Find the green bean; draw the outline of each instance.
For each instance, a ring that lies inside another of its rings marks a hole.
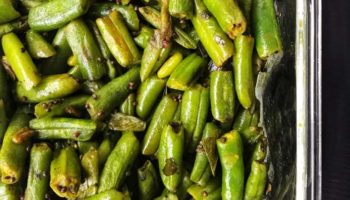
[[[243,109],[239,111],[237,116],[233,125],[233,129],[239,131],[245,130],[251,126],[254,127],[258,125],[259,115],[259,114],[258,110],[255,110],[252,114],[250,110]]]
[[[25,109],[21,107],[17,109],[17,110],[12,118],[4,136],[2,147],[0,153],[0,161],[1,181],[6,184],[13,184],[19,181],[24,172],[25,163],[28,153],[26,149],[29,145],[29,140],[19,144],[14,143],[12,139],[18,132],[26,128],[31,117],[27,114]]]
[[[52,0],[33,8],[29,10],[28,19],[29,25],[33,30],[42,31],[47,31],[56,29],[62,27],[69,22],[81,16],[86,13],[90,6],[93,0]]]
[[[42,58],[47,58],[55,55],[57,53],[56,52],[53,46],[45,40],[43,36],[42,36],[38,33],[32,30],[30,30],[26,32],[26,40],[28,45],[28,49],[32,57],[37,59]]]
[[[47,117],[39,119],[34,119],[30,121],[30,128],[34,129],[37,133],[36,137],[42,140],[53,139],[69,139],[79,141],[86,141],[90,139],[97,130],[97,125],[94,121],[87,119],[63,118],[45,118]]]
[[[120,65],[124,67],[127,67],[133,64],[138,63],[141,58],[141,56],[138,50],[136,45],[127,29],[126,25],[125,25],[117,11],[113,11],[107,16],[103,17],[96,20],[97,25],[100,31],[102,36],[106,42],[106,43],[112,54]]]
[[[29,28],[28,21],[28,17],[27,16],[23,16],[15,20],[4,24],[0,24],[0,37],[1,37],[6,34],[12,32],[18,32],[26,30]]]
[[[195,85],[185,91],[182,98],[181,109],[181,121],[184,127],[185,131],[185,144],[191,149],[195,149],[198,144],[200,139],[202,136],[202,132],[204,128],[208,113],[209,109],[209,89],[204,87],[200,85]]]
[[[34,113],[37,118],[49,117],[53,117],[62,116],[66,114],[70,115],[77,116],[75,113],[77,112],[85,106],[85,102],[87,101],[88,97],[89,96],[83,95],[79,95],[71,97],[70,97],[63,99],[59,99],[53,100],[43,101],[35,105],[34,109]]]
[[[195,15],[192,19],[192,23],[197,33],[199,38],[205,49],[216,66],[220,67],[233,55],[234,51],[234,45],[230,39],[220,27],[214,17],[212,17],[209,13],[202,0],[195,0]]]
[[[9,122],[6,112],[5,105],[3,99],[0,99],[0,140],[2,141],[3,138],[7,128]]]
[[[83,78],[90,80],[97,80],[101,78],[105,74],[106,70],[106,66],[102,60],[102,54],[95,40],[94,39],[92,34],[85,23],[80,19],[72,21],[65,27],[65,32],[67,40],[72,50],[74,55],[77,56],[79,68]]]
[[[251,168],[251,171],[247,180],[245,189],[244,200],[259,200],[263,199],[264,192],[266,184],[267,174],[267,168],[265,163],[261,163],[257,161],[253,161]]]
[[[164,127],[166,127],[168,123],[172,120],[174,116],[178,106],[178,103],[169,95],[167,95],[162,98],[155,111],[151,121],[147,129],[142,145],[142,154],[147,155],[153,155],[157,151],[162,133]]]
[[[169,3],[169,11],[172,16],[182,19],[190,19],[190,18],[193,14],[193,1],[183,0],[170,0]]]
[[[52,43],[56,51],[55,55],[43,61],[43,62],[40,69],[43,74],[46,75],[56,74],[63,73],[67,72],[68,70],[66,62],[71,54],[72,54],[72,51],[68,43],[65,33],[64,28],[62,28],[57,31]]]
[[[147,26],[143,26],[142,25],[141,30],[138,36],[134,38],[135,43],[142,48],[145,49],[150,39],[154,33],[154,30],[151,28]]]
[[[137,170],[138,178],[139,194],[139,198],[142,200],[150,200],[154,198],[160,188],[158,177],[157,173],[151,161],[147,160],[142,167],[141,167]]]
[[[143,119],[144,119],[149,116],[156,101],[165,87],[165,80],[155,77],[157,76],[153,76],[149,78],[142,82],[137,92],[137,98],[136,111],[137,115]]]
[[[84,200],[124,200],[125,198],[125,196],[121,192],[114,190],[106,190],[108,191],[101,192],[93,196],[87,198]]]
[[[88,12],[88,15],[90,15],[95,18],[103,17],[109,14],[114,10],[118,11],[122,16],[128,28],[134,31],[135,31],[139,30],[140,24],[138,16],[134,6],[130,4],[128,5],[121,5],[114,3],[93,3]]]
[[[126,173],[132,165],[136,158],[139,152],[139,142],[132,132],[125,132],[120,139],[109,156],[102,171],[98,191],[100,193],[112,189],[120,188],[119,187],[125,178]]]
[[[159,11],[149,6],[146,6],[139,8],[139,11],[146,21],[156,28],[159,29],[161,28],[161,16]],[[196,49],[197,46],[195,41],[184,31],[183,31],[179,28],[175,26],[174,29],[175,37],[174,35],[174,40],[180,45],[186,48],[191,49]]]
[[[120,106],[130,92],[132,90],[138,85],[139,81],[139,75],[140,67],[132,67],[129,71],[122,75],[114,79],[95,92],[87,101],[86,106],[88,111],[90,115],[93,120],[101,120],[108,116],[112,111],[115,107]]]
[[[69,146],[65,148],[60,150],[54,153],[54,158],[50,166],[50,186],[53,191],[60,197],[65,198],[73,198],[77,197],[80,183],[81,181],[81,168],[78,156],[74,149]]]
[[[2,37],[2,46],[7,60],[11,67],[11,68],[19,82],[23,84],[24,89],[29,90],[39,84],[41,80],[36,67],[30,56],[17,36],[13,33],[8,33]]]
[[[169,76],[175,69],[179,63],[181,63],[183,56],[180,52],[176,51],[161,67],[158,71],[157,74],[158,77],[161,78],[165,78]]]
[[[20,101],[24,102],[37,103],[43,101],[55,99],[62,98],[73,93],[80,88],[79,82],[69,74],[59,74],[55,75],[51,75],[43,78],[40,84],[30,90],[26,90],[24,83],[17,83],[16,89],[17,97]]]
[[[29,173],[27,183],[27,187],[25,193],[25,200],[40,200],[44,199],[48,191],[49,187],[49,175],[50,165],[52,157],[52,151],[50,147],[45,143],[37,143],[31,148],[30,159]]]
[[[203,0],[203,1],[208,9],[214,16],[217,20],[220,26],[230,37],[230,38],[234,39],[245,32],[247,24],[246,20],[236,0],[223,0],[219,1],[211,0]]]
[[[134,115],[135,111],[136,97],[137,96],[133,93],[129,94],[125,101],[122,103],[119,109],[121,113],[128,115]]]
[[[182,158],[184,150],[184,130],[181,124],[176,122],[172,122],[165,127],[164,128],[161,136],[158,153],[158,157],[159,169],[162,181],[166,189],[170,191],[175,192],[177,188],[181,181],[182,173]]]
[[[221,197],[221,191],[220,182],[218,178],[213,179],[215,180],[210,180],[206,186],[202,186],[195,184],[191,185],[187,190],[194,200],[213,200],[220,199]]]
[[[256,45],[255,46],[259,56],[261,59],[266,60],[269,56],[273,54],[282,52],[283,50],[279,27],[277,20],[276,15],[274,8],[274,0],[253,0],[252,9],[252,24],[253,34],[256,41]]]
[[[21,4],[28,10],[29,10],[42,4],[47,2],[49,0],[20,0]]]
[[[0,0],[0,8],[1,12],[0,17],[0,24],[6,23],[11,21],[19,17],[20,17],[20,13],[17,11],[16,10],[12,4],[12,1],[10,0]]]
[[[250,108],[253,103],[255,99],[254,81],[254,77],[252,63],[252,57],[254,45],[254,41],[253,37],[241,35],[236,38],[234,42],[236,51],[234,58],[234,77],[237,97],[241,105],[246,109]]]
[[[182,91],[187,89],[199,78],[199,74],[204,70],[206,63],[206,61],[195,53],[193,53],[185,58],[175,69],[171,74],[167,82],[167,86],[170,88],[178,90],[182,90]]]
[[[146,122],[145,122],[138,118],[133,116],[127,115],[120,113],[115,113],[111,115],[111,119],[109,121],[108,126],[110,130],[119,131],[128,131],[141,132],[145,130],[146,128]]]
[[[235,107],[235,93],[234,89],[233,76],[231,71],[214,71],[210,73],[210,93],[211,111],[214,118],[215,119],[221,122],[230,122],[233,120]]]
[[[222,200],[231,199],[243,199],[244,187],[244,174],[243,151],[243,146],[241,138],[237,131],[232,131],[227,133],[217,140],[217,146],[220,160],[222,168]]]
[[[196,183],[201,186],[203,186],[207,185],[209,181],[212,176],[210,166],[207,165],[203,172],[202,176],[200,178]]]
[[[111,139],[107,137],[101,143],[98,148],[98,159],[100,168],[103,164],[104,164],[108,157],[110,153],[113,149],[113,145],[114,145]]]
[[[115,61],[113,60],[112,55],[99,30],[95,22],[91,21],[88,21],[88,23],[94,35],[98,45],[101,51],[101,53],[103,57],[106,62],[107,69],[108,73],[108,77],[111,79],[114,79],[117,75],[117,71],[114,65]]]
[[[98,162],[99,164],[98,157],[98,151],[94,148],[92,148],[84,154],[81,160],[82,169],[83,169],[86,175],[86,179],[85,180],[80,186],[78,194],[78,198],[80,199],[84,199],[87,197],[95,195],[97,193],[99,174],[99,167]]]
[[[20,185],[19,183],[13,184],[6,184],[0,181],[0,198],[3,200],[16,200],[20,199],[21,193]]]

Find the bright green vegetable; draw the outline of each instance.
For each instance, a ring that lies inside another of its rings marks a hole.
[[[71,94],[78,90],[80,86],[78,81],[69,74],[58,74],[56,75],[51,75],[43,78],[40,84],[30,90],[26,90],[24,83],[17,83],[16,91],[17,97],[20,101],[25,102],[35,103],[43,101],[55,99],[62,98]]]
[[[89,80],[97,80],[104,76],[106,72],[106,65],[103,61],[103,57],[101,52],[92,34],[83,20],[79,19],[70,22],[65,28],[65,32],[67,40],[73,52],[73,54],[77,57],[79,68],[83,78]]]
[[[222,168],[222,200],[233,199],[243,199],[244,187],[244,174],[243,151],[243,146],[242,141],[240,135],[237,131],[232,131],[227,133],[217,140],[217,146],[220,160]]]
[[[121,105],[119,109],[121,113],[128,115],[134,115],[135,111],[136,103],[136,95],[134,93],[130,93],[132,94],[129,94],[127,98],[125,100]]]
[[[221,199],[221,190],[219,177],[214,179],[210,180],[206,186],[202,186],[195,184],[191,185],[187,190],[194,200],[212,200]]]
[[[258,125],[259,119],[259,112],[260,111],[256,110],[252,114],[250,110],[241,109],[235,119],[235,121],[233,125],[233,129],[239,131],[245,130],[246,129],[250,127],[255,127]]]
[[[147,26],[142,26],[141,29],[140,34],[136,37],[134,39],[135,43],[142,48],[145,49],[150,39],[154,33],[154,29],[151,28]]]
[[[147,129],[142,145],[142,154],[147,155],[153,155],[157,151],[162,133],[163,130],[167,125],[173,118],[177,110],[178,104],[174,98],[175,97],[169,96],[171,95],[167,95],[162,98],[155,111],[151,121]]]
[[[165,127],[164,128],[161,137],[159,146],[158,155],[158,160],[160,173],[162,181],[166,189],[170,191],[175,192],[182,179],[182,163],[184,148],[184,130],[181,124],[176,122],[172,122]]]
[[[149,78],[142,82],[137,92],[137,98],[136,111],[137,115],[143,119],[144,119],[149,116],[156,101],[162,92],[165,86],[165,80],[153,76]]]
[[[214,118],[215,119],[221,122],[230,122],[233,120],[235,107],[235,93],[234,89],[233,76],[231,71],[214,71],[210,73],[210,93],[211,111]]]
[[[125,178],[127,172],[132,165],[136,158],[139,152],[139,147],[140,147],[138,139],[134,136],[133,132],[125,132],[120,139],[109,156],[102,171],[98,191],[99,193],[102,192],[113,189],[117,189]]]
[[[191,0],[169,0],[169,11],[172,16],[182,19],[190,19],[190,18],[193,14],[193,1]]]
[[[123,193],[119,192],[115,190],[110,190],[102,192],[101,192],[93,196],[87,198],[84,200],[123,200],[125,199],[125,195],[124,197]]]
[[[38,143],[33,145],[30,155],[30,162],[29,173],[27,182],[27,186],[24,199],[27,200],[40,200],[44,199],[48,191],[49,187],[49,177],[50,165],[52,157],[52,151],[50,147],[45,143]]]
[[[246,19],[245,18],[236,0],[223,0],[219,1],[213,0],[203,0],[203,1],[208,9],[214,16],[217,20],[220,26],[230,37],[230,38],[234,39],[245,32],[247,25]]]
[[[55,55],[57,53],[56,52],[53,46],[45,40],[43,36],[42,36],[38,33],[32,30],[30,30],[26,32],[26,40],[28,45],[28,49],[33,58],[39,59],[40,58],[47,58]]]
[[[93,0],[52,0],[33,8],[29,10],[28,19],[29,25],[33,30],[42,31],[47,31],[60,28],[69,22],[81,16],[86,13],[90,6]]]
[[[214,17],[210,15],[202,0],[194,0],[195,4],[195,16],[191,19],[194,27],[199,38],[205,49],[216,66],[220,67],[233,55],[234,51],[234,45],[230,39],[220,27]]]
[[[30,121],[30,128],[34,129],[37,133],[37,138],[42,140],[53,139],[69,139],[79,141],[86,141],[90,139],[97,130],[97,125],[94,121],[87,119],[63,118],[49,118],[45,117],[40,119],[34,119]]]
[[[74,149],[69,146],[65,148],[58,151],[54,153],[54,157],[51,163],[50,168],[50,186],[53,191],[60,197],[65,198],[73,198],[77,197],[80,183],[81,181],[81,168],[78,156]]]
[[[253,37],[241,35],[236,38],[234,42],[236,51],[234,58],[234,76],[236,92],[239,101],[242,106],[246,109],[250,108],[253,103],[255,99],[255,91],[254,76],[252,62],[252,57],[254,45],[254,41]]]
[[[122,75],[114,79],[95,92],[87,101],[86,106],[88,111],[90,115],[93,120],[101,120],[108,116],[116,106],[117,107],[122,104],[122,103],[130,92],[138,85],[139,81],[139,75],[140,67],[132,67],[129,71]]]
[[[259,56],[261,59],[265,60],[273,54],[282,52],[283,48],[280,33],[279,26],[277,22],[276,15],[274,7],[274,0],[253,0],[252,9],[252,24],[253,34],[255,38],[256,44],[255,46]]]
[[[86,179],[85,180],[80,186],[78,194],[78,198],[81,199],[85,199],[85,198],[96,194],[97,193],[99,177],[99,170],[98,151],[94,148],[90,148],[82,157],[81,161],[82,169],[84,170]]]
[[[158,71],[157,74],[158,77],[161,78],[165,78],[169,76],[175,69],[180,62],[181,64],[181,62],[183,58],[182,54],[179,52],[175,52],[161,67]]]
[[[261,163],[257,161],[253,161],[252,163],[251,170],[250,174],[247,180],[245,189],[244,200],[259,200],[263,199],[264,192],[267,179],[267,168],[265,163]]]
[[[16,200],[20,199],[21,193],[22,192],[19,183],[13,184],[8,184],[2,183],[0,180],[0,198],[3,200]]]
[[[4,24],[3,23],[9,22],[21,16],[19,12],[15,10],[14,6],[12,5],[12,1],[10,0],[0,0],[0,11],[1,9],[0,18],[0,24]]]
[[[39,84],[41,80],[37,69],[35,65],[30,56],[17,36],[13,33],[8,33],[2,37],[2,45],[7,61],[10,65],[12,70],[16,76],[18,80],[23,86],[24,90],[29,90]]]
[[[0,161],[1,181],[6,184],[13,184],[19,181],[21,177],[24,173],[25,167],[24,163],[25,163],[28,153],[26,149],[29,145],[29,140],[19,144],[14,143],[12,139],[18,132],[26,128],[27,128],[30,117],[26,112],[25,108],[18,108],[16,112],[12,118],[4,137],[0,153]]]
[[[137,170],[138,178],[139,194],[139,198],[142,200],[152,200],[155,196],[160,188],[160,186],[157,173],[151,161],[147,160],[142,167]]]

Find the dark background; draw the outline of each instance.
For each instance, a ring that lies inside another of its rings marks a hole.
[[[327,200],[350,199],[350,63],[350,0],[323,0],[323,79],[323,133],[323,199]]]

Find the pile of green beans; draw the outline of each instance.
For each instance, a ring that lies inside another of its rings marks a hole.
[[[266,136],[259,124],[260,106],[255,96],[256,77],[263,68],[255,63],[263,63],[270,57],[283,51],[273,0],[145,0],[139,1],[119,0],[115,2],[99,0],[0,0],[0,165],[0,199],[19,199],[32,200],[55,199],[119,200],[126,199],[192,199],[257,200],[262,199],[272,190],[267,176],[268,166],[266,155],[268,143]]]

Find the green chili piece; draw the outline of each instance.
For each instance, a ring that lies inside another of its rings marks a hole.
[[[54,153],[54,158],[50,166],[50,186],[53,191],[60,197],[65,198],[73,198],[77,197],[80,183],[81,181],[81,168],[78,156],[74,149],[69,146],[65,148],[58,151]]]
[[[0,11],[1,9],[0,18],[0,24],[6,23],[11,21],[19,17],[20,17],[20,13],[17,11],[15,9],[11,0],[0,0]]]
[[[157,173],[151,161],[147,160],[142,167],[141,167],[137,170],[138,178],[139,194],[139,198],[142,200],[150,200],[154,198],[160,188],[160,186]]]
[[[50,100],[41,102],[35,105],[34,109],[34,113],[37,118],[50,117],[54,117],[61,116],[66,114],[74,116],[79,116],[80,110],[80,109],[84,108],[86,102],[88,98],[88,96],[84,95],[79,95],[71,97],[70,97],[63,99]]]
[[[251,168],[251,171],[247,180],[245,189],[244,200],[262,200],[263,198],[265,188],[267,179],[267,168],[265,163],[261,163],[257,161],[253,161]]]
[[[145,49],[150,39],[154,34],[154,29],[151,28],[147,26],[142,26],[141,29],[140,34],[136,37],[134,39],[135,43],[142,48]]]
[[[249,127],[240,131],[241,136],[244,142],[249,143],[255,143],[259,140],[258,139],[262,137],[262,129],[258,127],[252,126]]]
[[[278,24],[274,7],[274,0],[253,0],[252,9],[252,24],[253,34],[256,41],[256,45],[255,46],[259,56],[261,59],[266,60],[271,54],[279,53],[283,51],[283,47],[281,39],[279,26]]]
[[[233,120],[235,107],[235,93],[234,89],[233,76],[231,71],[214,71],[210,73],[210,93],[211,111],[214,118],[215,119],[221,122],[230,122]]]
[[[174,97],[169,96],[171,95],[167,95],[162,98],[162,99],[158,105],[154,113],[151,121],[149,125],[148,126],[142,145],[142,154],[147,155],[153,155],[157,151],[162,133],[163,130],[167,125],[173,118],[177,110],[178,104],[174,99]]]
[[[190,19],[190,18],[193,14],[193,1],[189,0],[169,0],[169,11],[172,16],[182,19]]]
[[[90,80],[97,80],[101,78],[106,72],[106,68],[105,64],[103,60],[102,54],[92,34],[83,20],[79,19],[70,22],[65,28],[65,32],[67,40],[72,50],[74,55],[77,56],[79,68],[83,78]]]
[[[175,69],[171,74],[167,82],[167,86],[170,88],[178,90],[182,90],[182,91],[187,89],[199,78],[199,74],[203,71],[206,65],[206,61],[195,53],[193,53],[185,58]]]
[[[28,45],[28,49],[31,55],[36,59],[43,58],[47,58],[52,56],[56,54],[56,52],[53,46],[45,40],[45,38],[38,33],[32,30],[30,30],[26,32],[26,40]]]
[[[103,17],[96,20],[97,25],[106,43],[112,54],[120,65],[124,67],[127,67],[133,64],[138,63],[141,58],[141,56],[134,41],[133,40],[126,26],[122,20],[118,12],[113,10],[108,16]]]
[[[82,157],[81,161],[82,169],[84,170],[85,174],[85,180],[80,186],[78,194],[78,198],[80,199],[84,199],[91,196],[97,194],[99,175],[99,170],[98,151],[94,148],[90,148],[90,150],[85,153]]]
[[[120,106],[123,102],[129,93],[138,85],[139,81],[139,77],[140,67],[132,67],[129,71],[122,75],[114,79],[95,92],[91,97],[87,100],[86,107],[90,115],[93,120],[101,120],[108,116],[112,111],[116,107]]]
[[[12,118],[10,123],[5,133],[0,153],[0,161],[1,181],[6,184],[13,184],[19,181],[24,172],[25,163],[28,153],[26,149],[29,145],[29,141],[25,141],[19,144],[13,142],[13,137],[19,132],[23,130],[28,128],[28,124],[30,117],[26,112],[24,108],[19,108],[17,110]]]
[[[47,31],[56,29],[62,27],[69,22],[81,16],[86,13],[90,6],[93,0],[51,0],[29,10],[28,19],[29,25],[33,30],[42,31]]]
[[[192,23],[197,33],[199,38],[205,49],[216,66],[221,67],[234,53],[234,47],[233,43],[230,39],[220,27],[214,17],[210,15],[202,0],[194,0],[195,4],[195,15],[192,19]]]
[[[80,86],[78,81],[69,74],[58,74],[56,75],[51,75],[43,78],[40,84],[30,90],[25,89],[24,83],[17,83],[16,89],[17,97],[20,101],[25,102],[35,103],[43,101],[55,99],[62,98],[73,93],[78,90]]]
[[[161,176],[162,181],[166,189],[170,191],[175,192],[182,179],[182,158],[184,150],[184,130],[181,124],[176,122],[172,122],[165,127],[164,128],[161,137],[159,147],[158,158],[159,168]]]
[[[249,36],[241,35],[236,38],[234,42],[236,51],[234,58],[234,77],[237,97],[241,105],[246,109],[250,108],[253,103],[255,99],[255,93],[254,76],[252,62],[252,57],[254,46],[254,39]]]
[[[174,27],[174,42],[175,40],[178,44],[187,49],[196,49],[197,47],[197,41],[193,40],[195,39],[185,31],[177,27]]]
[[[22,43],[17,36],[13,33],[8,33],[2,37],[2,46],[7,60],[11,68],[19,82],[22,83],[25,90],[29,90],[39,84],[41,80],[37,69],[29,54],[24,47]]]
[[[37,143],[31,148],[30,159],[29,173],[27,183],[27,187],[25,193],[25,200],[40,200],[44,199],[48,191],[49,187],[49,177],[50,165],[52,157],[52,151],[50,147],[45,143]]]
[[[87,198],[84,200],[124,200],[125,198],[124,194],[118,191],[114,190],[106,190],[108,191],[101,192],[93,196]]]
[[[109,2],[105,3],[93,3],[88,12],[88,16],[89,15],[95,18],[103,17],[109,14],[114,10],[118,11],[122,16],[128,28],[134,31],[140,30],[139,29],[140,23],[137,14],[136,10],[134,6],[130,4],[128,5],[122,5],[114,3],[110,3]]]
[[[6,34],[12,32],[18,32],[26,30],[29,28],[28,22],[28,18],[27,16],[23,16],[15,20],[8,22],[9,23],[0,24],[0,37],[1,37]]]
[[[137,92],[137,97],[136,112],[139,117],[143,119],[147,118],[151,112],[156,102],[156,101],[162,92],[165,86],[165,80],[155,77],[157,76],[153,76],[143,81],[145,82],[142,82]]]
[[[141,132],[145,130],[146,128],[146,122],[145,122],[138,118],[133,116],[127,115],[120,113],[115,113],[111,115],[111,119],[109,121],[108,126],[110,130],[119,131],[128,131]]]
[[[181,62],[183,58],[182,54],[179,52],[175,52],[161,67],[158,71],[157,74],[158,77],[161,78],[165,78],[169,76],[175,69],[180,62],[181,64]]]
[[[214,16],[217,20],[220,26],[230,37],[230,38],[234,39],[245,32],[247,25],[246,19],[245,18],[236,0],[223,0],[219,1],[213,0],[203,0],[203,1],[208,9]]]
[[[64,28],[62,28],[57,31],[55,36],[52,42],[53,47],[54,46],[56,53],[55,55],[43,61],[41,65],[40,71],[45,75],[49,75],[56,74],[64,73],[68,71],[68,68],[66,62],[71,55],[72,55],[72,51],[68,43],[65,33]]]
[[[107,137],[101,143],[98,148],[98,153],[99,165],[100,167],[104,164],[108,157],[110,153],[113,149],[113,145],[114,145],[111,139]]]
[[[37,133],[36,137],[42,140],[61,139],[67,139],[79,141],[86,141],[90,139],[97,130],[97,125],[94,121],[87,119],[63,118],[45,118],[47,117],[39,119],[34,119],[30,121],[30,128],[34,129]]]
[[[111,153],[108,158],[102,171],[100,179],[98,193],[103,192],[108,190],[113,189],[119,188],[123,180],[125,179],[126,173],[132,165],[136,158],[139,152],[140,148],[138,139],[134,136],[133,132],[125,132],[119,140]]]
[[[240,135],[237,131],[232,131],[227,133],[217,140],[217,146],[222,169],[222,200],[233,199],[243,199],[244,187],[244,174],[243,151],[243,146],[242,141]]]
[[[197,184],[194,184],[189,187],[187,191],[192,197],[195,200],[214,200],[219,199],[221,198],[221,194],[220,179],[216,178],[211,180],[210,180],[206,186],[201,186]]]
[[[136,97],[135,93],[130,93],[132,94],[129,94],[127,98],[125,100],[121,105],[119,109],[121,113],[128,115],[132,115],[133,116],[135,112]]]
[[[253,114],[252,114],[250,110],[242,109],[238,112],[237,118],[236,116],[233,126],[233,129],[239,131],[245,130],[251,126],[254,127],[258,125],[259,115],[259,111],[257,110],[255,110]]]

